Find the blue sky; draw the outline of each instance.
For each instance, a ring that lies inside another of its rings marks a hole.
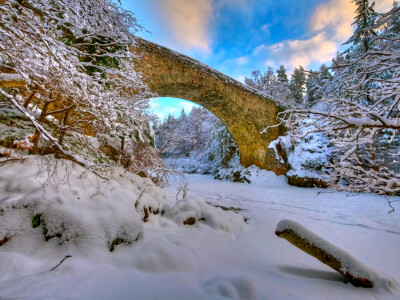
[[[289,72],[300,65],[309,69],[317,68],[323,63],[329,63],[341,46],[350,36],[353,30],[351,26],[354,19],[355,7],[351,0],[144,0],[122,0],[123,6],[135,13],[138,20],[151,33],[143,32],[138,35],[147,39],[190,56],[242,82],[245,76],[250,77],[252,70],[265,71],[268,65],[276,69],[283,63]],[[376,11],[384,11],[390,8],[393,0],[376,0]],[[164,101],[162,106],[158,105],[157,113],[161,115],[160,109],[170,103],[178,114],[180,110],[180,101]]]

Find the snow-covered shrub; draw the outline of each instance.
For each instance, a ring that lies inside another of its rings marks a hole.
[[[250,181],[247,176],[251,174],[240,164],[240,160],[239,155],[235,155],[227,164],[224,168],[222,168],[218,169],[214,175],[215,180],[216,179],[223,180],[227,180],[237,182],[243,182],[250,183]]]
[[[98,133],[93,143],[98,153],[97,158],[100,163],[105,161],[110,164],[115,165],[120,165],[129,171],[142,176],[146,176],[152,172],[153,170],[164,169],[164,163],[160,156],[159,151],[147,142],[135,142],[119,138],[120,137],[110,137],[109,135]],[[150,177],[157,186],[164,187],[167,183],[167,177],[162,175],[161,173],[155,173]]]
[[[0,204],[0,241],[6,241],[2,246],[19,251],[25,251],[21,246],[32,242],[33,248],[39,247],[42,243],[61,246],[65,249],[70,249],[74,246],[82,251],[86,251],[90,249],[108,249],[112,252],[117,244],[130,244],[138,240],[142,233],[142,224],[141,217],[135,209],[135,203],[144,185],[144,179],[131,173],[124,174],[123,168],[115,170],[113,179],[109,181],[102,181],[97,177],[83,168],[68,161],[52,159],[36,158],[38,159],[27,159],[24,163],[18,162],[8,162],[1,167],[0,180],[0,189],[1,193]],[[151,185],[143,192],[142,207],[159,207],[164,199],[160,189]]]

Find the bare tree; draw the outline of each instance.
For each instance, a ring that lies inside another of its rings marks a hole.
[[[31,120],[36,129],[34,145],[37,152],[40,138],[50,143],[54,149],[65,157],[92,169],[92,163],[76,156],[65,142],[66,131],[75,131],[82,134],[89,125],[94,131],[129,137],[143,120],[142,112],[147,106],[147,99],[152,95],[142,80],[141,75],[135,71],[132,60],[135,55],[129,49],[135,42],[134,33],[142,29],[131,12],[124,10],[112,0],[67,0],[53,1],[39,0],[31,1],[1,0],[0,5],[0,96],[7,100]],[[54,118],[57,129],[52,134],[46,129],[46,120],[50,115]],[[40,109],[40,115],[37,120],[29,109],[33,106]]]

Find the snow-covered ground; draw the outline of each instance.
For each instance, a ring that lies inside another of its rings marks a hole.
[[[305,189],[288,186],[284,177],[266,176],[250,184],[217,181],[206,175],[189,175],[188,207],[197,207],[202,218],[211,218],[206,222],[197,222],[193,225],[179,225],[186,208],[174,206],[176,187],[166,188],[169,204],[164,215],[151,216],[149,221],[143,225],[143,237],[131,245],[118,245],[113,252],[105,251],[80,252],[76,249],[55,271],[50,271],[69,251],[57,252],[57,244],[47,245],[44,253],[27,249],[0,248],[0,299],[262,299],[400,299],[400,204],[392,215],[384,198],[364,194],[347,196],[343,193],[335,193],[319,189]],[[379,274],[382,279],[373,289],[357,288],[346,282],[342,276],[274,234],[276,226],[281,219],[291,219],[345,250]],[[240,209],[239,213],[247,219],[247,224],[242,226],[230,211],[228,215],[209,211],[203,205],[199,198],[216,205]],[[126,184],[119,179],[120,186],[127,190]],[[4,189],[18,188],[9,184]],[[118,190],[118,184],[112,183],[113,188]],[[105,209],[101,200],[99,208]],[[123,213],[124,219],[130,215]],[[120,197],[125,195],[119,190]],[[50,251],[51,245],[56,250]],[[19,195],[24,191],[20,188]]]

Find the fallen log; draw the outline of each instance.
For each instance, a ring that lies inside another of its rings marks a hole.
[[[308,230],[301,225],[290,220],[282,220],[277,225],[275,233],[278,237],[285,239],[297,247],[335,270],[347,278],[353,285],[357,287],[372,288],[374,284],[374,280],[376,276],[375,272],[373,271],[348,253],[328,242],[321,237]]]

